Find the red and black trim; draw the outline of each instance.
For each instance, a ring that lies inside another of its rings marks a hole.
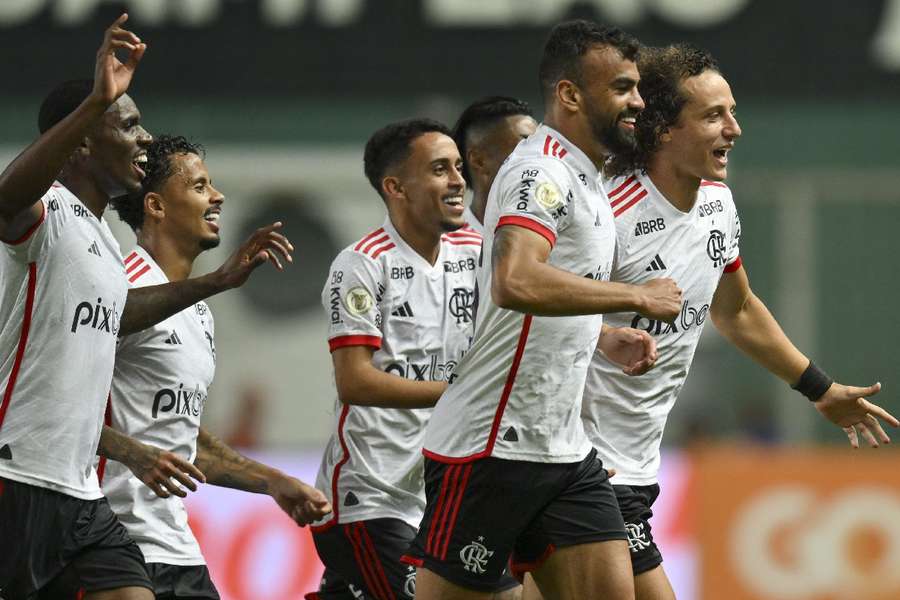
[[[357,565],[363,576],[368,591],[378,600],[396,600],[385,571],[384,566],[377,553],[364,521],[358,521],[343,526],[344,534],[351,544]]]
[[[727,185],[721,182],[710,181],[706,180],[702,180],[700,184],[701,187],[710,186],[719,187],[723,188],[728,189]]]
[[[28,278],[25,305],[22,320],[22,326],[16,353],[0,406],[0,427],[1,429],[7,411],[10,404],[27,346],[33,314],[35,301],[37,269],[36,262],[28,263]]]
[[[552,554],[556,551],[556,547],[552,544],[549,544],[544,552],[537,560],[530,562],[516,562],[513,556],[510,561],[510,569],[512,576],[519,580],[521,582],[523,580],[525,573],[537,570],[541,567]]]
[[[543,155],[548,156],[552,156],[556,158],[562,159],[568,152],[565,147],[563,147],[561,143],[552,136],[548,134],[545,139],[543,150]]]
[[[740,269],[742,265],[742,261],[739,255],[735,260],[725,266],[724,273],[731,273],[735,272]]]
[[[632,175],[608,194],[610,205],[614,213],[614,217],[618,217],[648,195],[648,191],[642,185],[635,175]]]
[[[143,258],[139,256],[137,252],[133,252],[123,261],[126,268],[126,275],[130,283],[134,284],[137,280],[151,269],[150,264],[146,262]]]
[[[27,229],[25,233],[15,240],[11,240],[0,239],[2,242],[12,246],[19,245],[27,241],[34,233],[38,228],[46,220],[46,207],[42,201],[41,206],[42,211],[39,219]]]
[[[391,240],[390,236],[383,228],[379,228],[362,238],[354,247],[354,251],[359,252],[368,256],[374,260],[382,253],[395,247],[395,245]]]
[[[504,226],[512,225],[522,227],[533,231],[544,237],[551,245],[551,247],[555,245],[556,239],[556,235],[554,231],[542,223],[530,217],[522,215],[507,215],[500,218],[495,231]]]
[[[362,335],[346,335],[329,339],[329,350],[332,352],[339,348],[351,346],[369,346],[380,350],[382,343],[382,338],[378,336]]]
[[[105,472],[105,468],[107,463],[107,456],[100,456],[97,468],[97,475],[99,484],[102,484]],[[104,423],[107,427],[112,425],[111,410],[111,392],[108,396],[108,399],[105,411],[104,419]]]
[[[446,560],[449,545],[463,498],[471,473],[473,465],[469,464],[455,464],[448,467],[445,471],[437,505],[431,521],[425,547],[427,553],[441,560]]]
[[[331,496],[333,512],[333,516],[329,521],[322,525],[309,527],[312,533],[319,533],[324,532],[338,524],[340,500],[338,494],[338,485],[341,467],[349,461],[349,450],[346,443],[344,435],[344,426],[351,406],[344,404],[339,418],[338,427],[338,437],[342,452],[342,459],[335,465],[332,476],[332,492]]]
[[[466,245],[481,246],[483,238],[481,234],[469,228],[465,228],[452,232],[441,235],[441,240],[452,245]]]

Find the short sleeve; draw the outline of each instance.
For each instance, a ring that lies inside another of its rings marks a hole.
[[[322,300],[329,323],[328,338],[330,352],[345,346],[369,346],[377,349],[381,347],[382,339],[382,317],[379,304],[384,290],[379,263],[360,253],[348,249],[341,252],[332,264],[322,295]]]
[[[741,225],[739,216],[735,207],[732,202],[733,221],[726,251],[725,273],[730,273],[738,270],[742,264],[740,253],[739,245],[741,234]]]
[[[547,239],[554,246],[558,233],[566,224],[573,195],[564,166],[556,160],[552,162],[548,161],[528,161],[508,170],[499,190],[500,217],[497,224],[497,228],[509,225],[514,225],[533,230]]]
[[[2,240],[10,256],[17,261],[24,263],[36,262],[42,255],[46,253],[59,237],[66,222],[70,217],[71,209],[60,188],[55,184],[41,197],[42,211],[41,217],[21,236],[14,240]]]

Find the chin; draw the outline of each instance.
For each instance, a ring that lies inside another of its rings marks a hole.
[[[220,242],[220,236],[216,236],[212,238],[205,238],[200,241],[199,245],[202,250],[207,250],[215,248],[219,246]]]
[[[441,226],[442,230],[446,232],[450,232],[455,231],[461,228],[466,224],[464,219],[461,217],[457,219],[446,219],[441,222]]]

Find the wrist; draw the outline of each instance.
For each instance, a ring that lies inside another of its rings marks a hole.
[[[826,393],[833,383],[833,379],[810,360],[809,364],[795,384],[790,387],[795,390],[806,396],[809,400],[814,402],[820,399]]]

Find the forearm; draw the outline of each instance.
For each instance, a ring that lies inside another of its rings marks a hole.
[[[243,456],[201,427],[198,438],[197,456],[194,463],[205,475],[207,483],[254,493],[270,494],[274,480],[285,475],[278,470]]]
[[[41,136],[24,150],[0,175],[0,216],[7,222],[39,200],[59,174],[66,162],[82,141],[90,128],[102,115],[107,107],[90,98],[84,102],[70,115]]]
[[[104,425],[101,434],[97,451],[97,455],[103,456],[110,460],[113,460],[124,464],[130,467],[135,464],[138,459],[144,452],[144,444],[108,426]]]
[[[119,336],[125,335],[145,329],[224,289],[213,274],[203,276],[161,285],[133,288],[129,290],[120,325]]]
[[[790,385],[795,384],[809,363],[809,359],[795,347],[762,301],[751,292],[738,310],[724,313],[715,310],[711,313],[714,325],[724,337],[759,364]]]
[[[447,387],[447,383],[440,381],[415,381],[379,370],[369,363],[347,373],[336,374],[340,401],[345,404],[386,408],[411,409],[433,407]]]

